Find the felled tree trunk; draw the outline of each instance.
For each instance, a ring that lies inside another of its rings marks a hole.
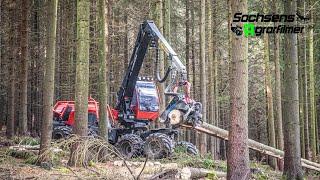
[[[211,136],[213,136],[226,140],[228,140],[228,136],[229,132],[228,131],[212,125],[205,123],[201,124],[203,125],[193,128],[192,126],[188,125],[182,125],[182,127],[190,128],[199,132],[205,133]],[[248,140],[248,145],[250,149],[255,150],[267,155],[281,159],[283,159],[284,155],[283,151],[266,145],[258,142],[251,139]],[[302,166],[303,167],[314,170],[320,172],[320,164],[301,158]]]

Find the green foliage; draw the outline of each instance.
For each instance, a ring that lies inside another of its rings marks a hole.
[[[208,159],[210,158],[204,158],[203,161],[203,165],[208,169],[213,169],[215,166],[215,164],[212,158]]]

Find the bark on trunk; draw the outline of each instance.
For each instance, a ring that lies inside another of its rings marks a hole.
[[[311,15],[310,20],[310,24],[308,37],[309,41],[309,81],[310,103],[310,140],[311,154],[312,160],[316,160],[317,153],[316,136],[316,117],[315,98],[315,82],[314,75],[315,77],[314,70],[314,56],[313,54],[314,50],[313,43],[314,39],[313,26],[313,12],[311,8],[310,13]],[[310,0],[310,6],[313,6],[312,0]]]
[[[22,135],[26,135],[28,130],[27,124],[28,120],[27,116],[28,106],[27,102],[28,96],[27,90],[28,80],[28,31],[28,27],[29,1],[22,1],[20,2],[21,8],[21,27],[20,31],[21,39],[20,45],[21,49],[21,97],[21,115],[19,125],[19,134]]]
[[[47,25],[48,38],[47,57],[45,63],[44,83],[43,98],[43,115],[41,127],[40,151],[39,154],[39,162],[46,162],[50,160],[49,154],[46,152],[50,146],[51,141],[52,137],[52,128],[53,113],[52,113],[54,97],[54,88],[55,66],[55,61],[56,39],[57,17],[57,8],[58,0],[48,1],[48,27]]]
[[[285,153],[284,160],[284,170],[283,174],[285,178],[290,179],[303,179],[303,170],[302,172],[300,157],[301,157],[300,144],[299,112],[299,102],[298,79],[298,66],[297,43],[297,34],[291,33],[285,34],[284,53],[285,64],[284,73],[284,88],[283,99],[284,103],[283,110],[284,134],[287,134],[284,137],[284,141],[286,145],[284,148]],[[297,11],[297,2],[293,1],[285,0],[284,3],[285,11],[284,9],[285,14],[295,14]],[[291,26],[296,26],[296,22],[287,22],[286,25]]]
[[[281,150],[283,150],[284,145],[283,140],[283,136],[282,115],[282,109],[281,88],[281,79],[280,58],[280,36],[278,33],[274,34],[274,51],[275,71],[275,120],[275,124],[276,128],[275,128],[277,148]],[[273,0],[273,10],[276,15],[278,12],[277,7],[277,1]],[[283,168],[283,161],[280,161],[278,164],[280,170],[284,169]],[[277,27],[279,23],[275,22],[275,26]]]
[[[271,77],[270,69],[269,56],[270,52],[269,51],[269,39],[268,34],[265,34],[263,38],[264,40],[264,51],[265,75],[265,79],[266,87],[265,85],[266,90],[267,108],[267,117],[268,131],[268,135],[269,145],[276,148],[275,131],[274,117],[273,104],[273,97]],[[269,160],[269,164],[275,169],[277,169],[277,166],[276,159],[272,158]]]
[[[212,12],[214,7],[213,6],[211,1],[208,2],[208,66],[208,72],[207,72],[209,77],[208,82],[208,95],[209,99],[207,111],[209,112],[208,117],[209,123],[212,124],[216,125],[215,108],[215,101],[214,80],[214,62],[215,50],[213,47],[213,32],[214,26]],[[207,151],[212,154],[213,158],[217,158],[216,147],[216,138],[212,137],[207,137],[208,139],[208,146],[209,150]]]
[[[304,127],[305,129],[304,119],[305,115],[304,106],[305,99],[304,94],[304,60],[305,62],[304,55],[304,44],[303,42],[305,37],[304,37],[302,33],[298,34],[298,54],[299,70],[298,68],[299,74],[299,98],[300,104],[299,102],[299,107],[300,115],[299,113],[300,125],[300,134],[301,132],[300,139],[300,143],[302,158],[306,158],[305,149],[305,142]],[[302,12],[304,9],[304,5],[302,0],[298,0],[297,3],[297,10],[298,12]],[[303,26],[303,23],[301,22],[297,25],[302,26]]]
[[[307,46],[306,37],[306,33],[304,30],[303,35],[304,39],[303,43],[304,51],[304,85],[304,98],[305,102],[304,103],[304,112],[306,112],[304,115],[304,121],[305,119],[304,125],[305,145],[305,151],[306,159],[310,159],[311,155],[310,147],[309,134],[310,136],[309,129],[309,101],[308,96],[309,98],[308,91],[308,73],[307,69],[308,65],[307,58]],[[305,15],[305,4],[304,2],[304,17]]]
[[[186,42],[186,53],[185,57],[186,61],[187,75],[187,79],[190,80],[190,57],[189,59],[190,53],[190,0],[186,0],[186,12],[185,17],[186,21],[185,22],[186,30],[185,34],[186,38],[185,44]],[[190,137],[191,133],[188,129],[185,134],[185,140],[189,142],[190,142]]]
[[[227,162],[228,170],[228,179],[249,179],[249,175],[250,171],[249,166],[248,133],[248,39],[243,36],[236,36],[235,34],[231,34],[231,51],[230,84],[230,130],[229,137]],[[247,13],[247,1],[241,1],[231,0],[231,13],[232,15],[238,12]],[[242,23],[237,24],[242,27]]]
[[[108,20],[106,17],[108,8],[105,3],[105,0],[99,0],[98,3],[98,37],[98,51],[99,65],[98,80],[99,78],[98,86],[99,116],[99,135],[106,140],[108,139],[108,134],[107,125],[109,120],[108,117],[106,109],[107,109],[108,96],[107,71],[107,58],[106,54],[108,51],[108,45],[106,45],[106,39],[108,39]]]
[[[200,73],[200,83],[201,89],[200,96],[201,94],[202,112],[202,119],[205,123],[206,121],[206,106],[207,100],[206,102],[207,97],[206,86],[207,88],[206,79],[206,66],[205,47],[205,37],[206,39],[205,30],[205,0],[201,0],[201,7],[200,26]],[[199,136],[200,150],[201,153],[203,154],[207,152],[206,135],[203,134]]]
[[[90,4],[90,0],[79,0],[77,3],[77,51],[76,74],[76,81],[75,104],[75,133],[79,136],[87,136],[88,128],[88,98],[89,76],[89,24]],[[77,164],[76,159],[76,149],[79,144],[77,143],[72,146],[71,151],[69,162],[69,166],[74,166]]]
[[[164,33],[163,32],[164,28],[162,27],[164,26],[163,19],[163,0],[159,0],[157,4],[158,18],[158,25],[160,32]],[[165,88],[165,84],[163,83],[159,83],[158,86],[160,97],[160,111],[162,111],[165,109],[166,105],[166,99],[164,93]],[[165,65],[164,60],[164,55],[162,51],[160,51],[159,54],[159,65],[158,69],[161,76],[162,77],[163,77],[165,73],[164,72]],[[156,127],[158,127],[160,126],[157,120],[156,125]]]
[[[11,139],[14,135],[15,119],[15,99],[16,79],[16,61],[15,57],[16,53],[15,40],[14,34],[15,30],[16,29],[14,24],[15,22],[15,15],[16,3],[17,2],[13,1],[12,2],[8,4],[9,11],[9,15],[10,25],[9,23],[10,28],[9,45],[9,51],[10,49],[9,56],[9,61],[10,65],[9,70],[10,76],[9,81],[10,79],[8,90],[8,119],[6,125],[6,136]]]

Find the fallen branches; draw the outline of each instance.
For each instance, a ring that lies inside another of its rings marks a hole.
[[[194,127],[190,125],[180,125],[183,127],[196,130],[199,132],[205,133],[211,136],[213,136],[226,140],[228,140],[228,131],[206,123],[204,123],[200,126]],[[248,143],[249,148],[260,152],[267,155],[281,159],[283,159],[284,155],[284,151],[269,146],[258,142],[251,139],[250,140],[249,138]],[[302,166],[309,169],[315,170],[320,172],[320,164],[301,158]]]

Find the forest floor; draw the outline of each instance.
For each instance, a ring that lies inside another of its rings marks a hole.
[[[33,145],[38,144],[39,140],[30,137],[24,138],[14,138],[10,141],[4,138],[3,132],[1,132],[0,137],[0,179],[80,179],[119,179],[123,180],[128,179],[133,179],[143,170],[139,179],[152,179],[153,176],[162,172],[166,172],[166,179],[177,179],[176,173],[184,167],[202,168],[222,172],[226,172],[226,161],[221,161],[213,160],[209,156],[199,157],[190,156],[185,153],[179,152],[175,152],[173,156],[169,159],[165,159],[154,161],[149,160],[145,162],[145,158],[136,158],[126,162],[126,166],[124,161],[116,158],[103,163],[92,162],[85,168],[80,167],[74,168],[67,167],[68,156],[62,156],[56,157],[55,161],[60,163],[55,163],[53,167],[47,168],[34,165],[34,161],[37,153],[17,154],[12,153],[9,147],[16,144],[24,144]],[[251,167],[255,172],[252,177],[252,179],[281,179],[281,172],[272,170],[267,164],[252,162]],[[224,178],[213,178],[216,179],[226,179]],[[143,167],[145,163],[145,169]]]

